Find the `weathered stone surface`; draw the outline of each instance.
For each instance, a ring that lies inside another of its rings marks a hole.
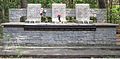
[[[100,23],[105,23],[107,18],[107,10],[105,9],[99,9],[99,10],[96,15],[97,15],[96,18],[97,18],[97,22]]]
[[[25,9],[9,9],[9,18],[10,22],[20,22],[20,18],[23,16],[26,16],[27,18],[27,10]],[[76,14],[75,9],[68,9],[67,7],[66,12],[66,16],[75,17],[75,12]],[[98,13],[99,14],[98,12],[101,10],[97,9],[90,9],[90,16],[92,16],[96,17]],[[52,9],[48,9],[44,8],[46,11],[47,9],[46,16],[51,17],[52,17]],[[16,16],[17,15],[19,16]],[[98,18],[97,17],[97,19],[98,19]]]
[[[27,16],[27,12],[26,9],[9,9],[9,21],[12,22],[20,22],[20,18],[23,16]]]
[[[17,55],[19,53],[22,55],[34,55],[41,56],[39,55],[47,56],[51,55],[52,56],[64,56],[68,57],[72,56],[75,57],[76,55],[76,57],[89,56],[87,57],[94,56],[105,56],[103,57],[112,55],[116,56],[115,55],[119,56],[120,55],[120,51],[118,50],[103,49],[99,48],[95,49],[97,48],[86,48],[88,49],[84,48],[83,49],[79,48],[75,47],[77,48],[48,48],[50,47],[46,48],[41,48],[43,47],[39,48],[35,48],[31,47],[33,48],[25,48],[11,49],[13,50],[8,52],[2,51],[0,49],[0,53],[1,51],[2,53],[1,52],[0,55]],[[21,52],[16,52],[19,51]]]
[[[27,9],[27,21],[41,21],[41,17],[40,13],[41,9],[41,4],[28,4]]]
[[[25,30],[25,32],[23,27],[13,27],[15,28],[9,27],[5,27],[4,30],[4,40],[6,40],[6,43],[8,39],[9,40],[11,41],[8,41],[8,43],[14,42],[12,43],[18,43],[22,45],[24,45],[22,44],[33,46],[31,45],[35,46],[33,45],[38,46],[79,46],[83,44],[86,44],[84,45],[89,44],[115,44],[116,42],[116,37],[115,39],[116,35],[115,37],[116,33],[116,28],[114,27],[106,27],[108,28],[102,27],[103,28],[99,27],[96,27],[96,31],[85,31],[87,30],[81,31],[43,31],[45,30],[41,31],[29,31]]]
[[[52,21],[55,22],[59,22],[58,17],[58,15],[60,15],[60,19],[62,22],[66,22],[66,4],[52,4]]]
[[[76,4],[76,20],[81,21],[82,20],[83,21],[90,20],[90,8],[89,4]]]

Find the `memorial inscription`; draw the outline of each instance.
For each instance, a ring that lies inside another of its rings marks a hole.
[[[84,23],[87,22],[89,23],[90,21],[90,8],[89,4],[76,4],[76,20],[81,21]]]
[[[41,4],[28,4],[27,11],[27,21],[41,21],[41,17],[40,13],[41,9]]]
[[[66,4],[52,4],[52,21],[55,22],[66,22]]]
[[[115,42],[116,28],[117,24],[100,24],[96,23],[92,24],[88,24],[70,23],[61,23],[63,24],[59,23],[40,23],[34,24],[34,21],[41,21],[41,14],[40,16],[41,8],[41,4],[28,4],[27,11],[27,21],[30,21],[30,24],[26,23],[7,23],[3,24],[3,31],[6,36],[10,35],[11,37],[11,41],[7,41],[5,36],[4,34],[4,39],[6,44],[20,44],[23,45],[24,43],[26,47],[28,43],[29,44],[32,46],[45,46],[43,47],[50,46],[56,46],[54,45],[61,46],[74,46],[87,45],[87,44],[91,45],[95,44],[96,45],[102,44],[111,45],[117,43]],[[55,22],[66,22],[66,5],[64,4],[52,4],[52,21]],[[90,11],[89,4],[76,4],[76,18],[78,21],[82,21],[84,23],[85,21],[89,23],[90,19]],[[74,10],[72,10],[73,12],[71,13],[75,13]],[[31,23],[32,20],[32,25]],[[47,13],[48,11],[45,14]]]
[[[27,12],[26,9],[9,9],[9,21],[12,22],[20,22],[20,18],[24,16],[27,16]]]

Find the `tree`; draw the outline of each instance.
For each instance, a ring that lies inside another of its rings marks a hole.
[[[46,7],[47,6],[46,1],[47,0],[42,0],[45,2],[43,4],[45,5],[42,7]]]
[[[27,6],[27,0],[20,0],[21,4],[21,8],[26,8]]]
[[[70,9],[71,8],[73,8],[73,0],[69,0]]]
[[[20,0],[21,4],[21,8],[27,8],[27,0]],[[24,16],[20,18],[20,22],[25,22],[26,18],[26,16]]]
[[[0,16],[2,16],[0,20],[1,20],[0,23],[3,23],[9,20],[6,19],[8,19],[8,15],[9,3],[8,2],[10,1],[6,0],[0,0],[0,14],[1,12]]]
[[[99,6],[99,8],[104,9],[102,8],[106,8],[105,0],[98,0]]]

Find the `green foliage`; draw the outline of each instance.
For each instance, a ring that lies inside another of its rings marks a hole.
[[[0,0],[0,23],[8,22],[9,20],[8,21],[9,17],[8,18],[9,15],[9,8],[20,8],[20,0]]]
[[[53,0],[57,3],[61,3],[63,1],[61,0]]]
[[[108,19],[112,19],[108,22],[116,23],[120,23],[120,6],[118,5],[113,5],[111,10],[110,7],[108,11],[109,15],[108,13]]]
[[[114,5],[112,9],[112,13],[113,19],[120,20],[120,6],[118,5]]]
[[[97,8],[98,7],[97,2],[97,0],[76,0],[76,3],[86,3],[90,4],[90,7],[93,8]]]

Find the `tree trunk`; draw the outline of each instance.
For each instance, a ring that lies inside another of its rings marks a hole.
[[[120,5],[120,0],[119,1],[119,7]]]
[[[27,8],[27,0],[20,0],[21,2],[21,8]]]
[[[106,22],[106,4],[105,0],[98,0],[99,5],[99,9],[100,8],[98,13],[97,16],[97,21],[98,23],[102,23]]]
[[[45,2],[43,4],[45,5],[42,7],[46,8],[47,7],[47,3],[46,5],[47,1],[46,0],[42,0]]]
[[[69,0],[66,0],[65,4],[66,4],[69,9]]]
[[[4,4],[5,0],[1,0],[1,4],[2,2],[1,7],[2,7],[1,10],[2,14],[1,12],[2,16],[2,22],[6,21],[5,20],[5,5]]]
[[[27,8],[27,0],[20,0],[21,4],[21,8]],[[24,22],[26,20],[26,16],[24,16],[20,18],[20,22]]]
[[[98,0],[100,10],[101,9],[106,8],[105,0]]]
[[[3,7],[2,12],[2,19],[5,20],[5,9]],[[3,22],[4,22],[4,21],[3,20]]]
[[[69,3],[71,4],[69,4],[71,9],[72,7],[73,9],[73,0],[69,0],[71,1]]]
[[[113,0],[109,0],[110,10],[109,15],[110,13],[110,23],[112,23],[112,10],[111,10],[112,8],[112,4]]]

